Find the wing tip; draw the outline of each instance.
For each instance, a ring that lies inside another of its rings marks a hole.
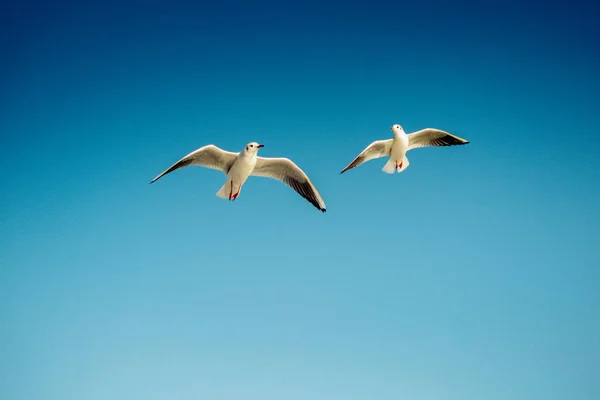
[[[343,169],[340,173],[340,175],[352,169],[353,167],[350,165],[349,165]]]
[[[461,137],[460,137],[456,135],[450,134],[448,132],[448,135],[455,138],[459,143],[456,144],[461,145],[465,145],[470,143],[470,141]]]

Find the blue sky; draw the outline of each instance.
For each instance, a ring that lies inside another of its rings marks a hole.
[[[393,3],[251,2],[100,2],[4,2],[0,7],[0,117],[2,181],[0,211],[0,396],[4,399],[375,399],[596,399],[600,396],[599,243],[600,185],[597,173],[600,124],[600,52],[597,2]],[[225,175],[201,168],[182,169],[149,186],[148,181],[188,152],[209,143],[237,152],[250,140],[266,144],[260,155],[291,157],[311,178],[329,207],[324,215],[278,181],[251,177],[234,204],[215,197]],[[443,129],[470,140],[469,146],[417,150],[409,153],[410,167],[398,176],[381,173],[384,160],[372,161],[341,176],[338,172],[370,142],[388,137],[395,122],[410,132],[427,127]]]

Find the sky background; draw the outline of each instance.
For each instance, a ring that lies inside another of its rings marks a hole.
[[[475,399],[599,399],[600,393],[600,185],[597,154],[600,149],[600,6],[598,2],[347,2],[338,4],[322,2],[54,2],[4,1],[0,6],[0,170],[0,398],[7,400],[188,399],[234,400]],[[195,167],[180,170],[149,186],[149,181],[188,152],[209,143],[237,152],[249,141],[263,142],[262,157],[290,157],[308,174],[328,205],[324,215],[279,181],[251,177],[235,203],[214,196],[226,178],[221,172]],[[341,176],[339,172],[370,142],[391,137],[390,126],[397,122],[410,132],[431,126],[469,139],[467,147],[418,149],[408,154],[411,166],[398,176],[381,173],[385,160],[372,161]]]

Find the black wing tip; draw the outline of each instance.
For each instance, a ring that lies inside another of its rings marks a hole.
[[[446,135],[448,136],[438,139],[434,140],[434,144],[436,142],[438,143],[433,145],[442,146],[455,146],[466,145],[470,143],[468,140],[451,135]]]
[[[323,207],[316,201],[309,200],[310,203],[317,209],[323,213],[327,212],[326,207]]]

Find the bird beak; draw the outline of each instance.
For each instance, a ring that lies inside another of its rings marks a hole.
[[[257,147],[257,148],[261,148],[265,146],[263,144],[259,144]]]

